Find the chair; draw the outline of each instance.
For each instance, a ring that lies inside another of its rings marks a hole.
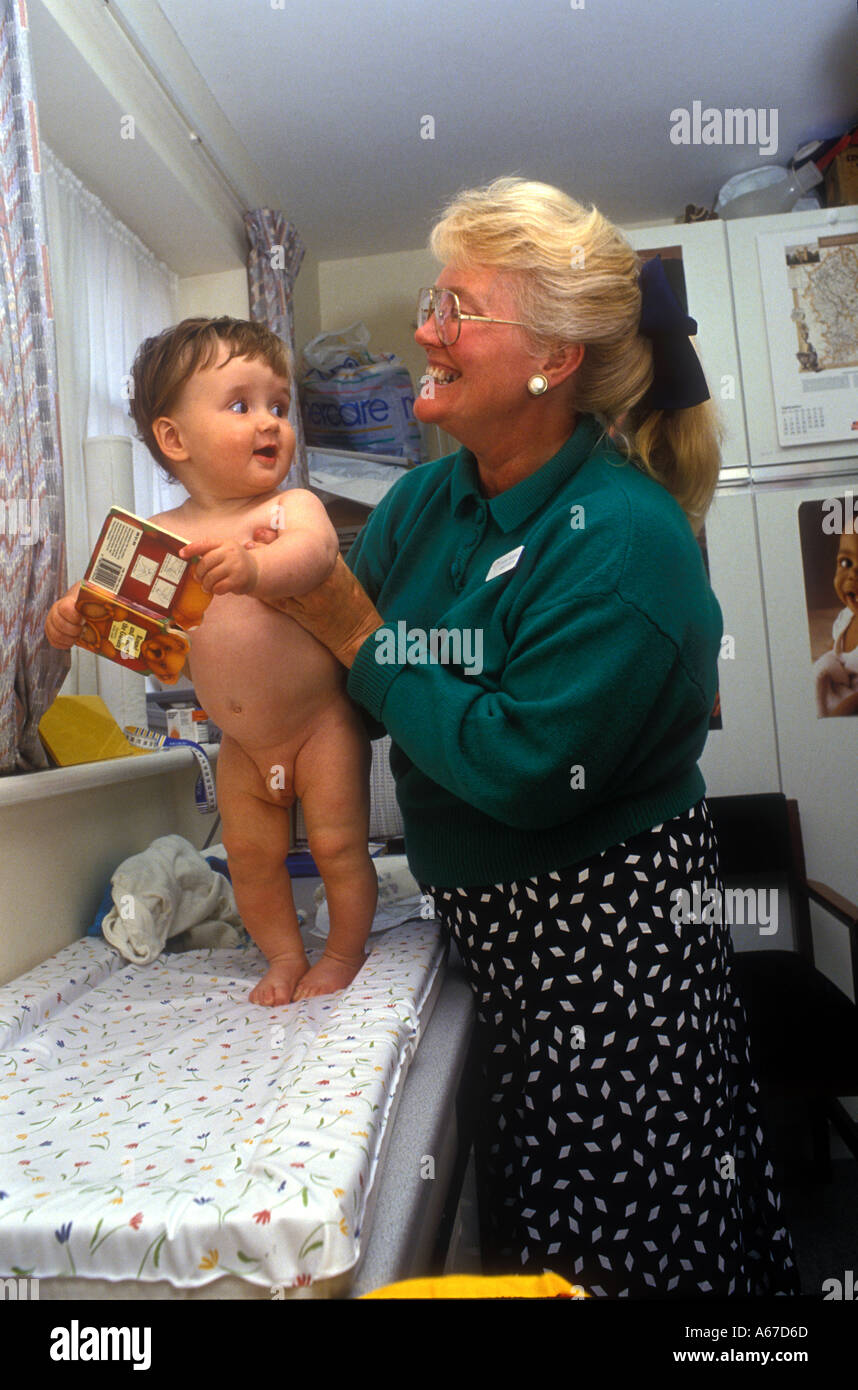
[[[822,1176],[831,1173],[827,1121],[833,1124],[854,1156],[858,1159],[858,1126],[839,1099],[858,1095],[858,1007],[832,981],[815,967],[809,902],[818,903],[849,931],[853,988],[858,1001],[858,907],[820,882],[807,879],[797,803],[777,794],[706,798],[719,841],[719,854],[725,889],[777,887],[788,893],[796,949],[739,949],[734,956],[734,978],[748,1015],[752,1059],[765,1101],[803,1102],[809,1114],[816,1167]]]

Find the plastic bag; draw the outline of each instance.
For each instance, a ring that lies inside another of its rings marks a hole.
[[[414,389],[407,367],[395,354],[369,352],[369,331],[364,323],[357,323],[339,332],[320,334],[305,346],[303,356],[305,365],[300,387],[303,424],[307,445],[379,453],[403,457],[414,463],[421,461],[421,438],[419,426],[413,415]]]

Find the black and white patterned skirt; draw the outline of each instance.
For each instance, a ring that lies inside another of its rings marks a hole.
[[[483,1087],[477,1156],[485,1271],[551,1269],[600,1297],[662,1298],[800,1293],[797,1274],[760,1126],[757,1085],[750,1070],[744,1011],[731,989],[729,926],[680,921],[677,891],[721,887],[715,838],[705,800],[688,811],[570,868],[488,888],[436,889],[427,884],[438,916],[455,940],[475,991]]]

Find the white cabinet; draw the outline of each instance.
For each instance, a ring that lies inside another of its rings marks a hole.
[[[858,775],[858,716],[817,718],[805,574],[800,540],[798,510],[801,503],[819,501],[851,486],[858,497],[858,465],[853,477],[826,486],[757,488],[756,505],[776,731],[783,792],[799,802],[809,875],[824,879],[847,896],[858,901],[858,858],[855,851],[856,817],[855,804]],[[825,646],[831,645],[827,630]]]
[[[722,728],[711,731],[700,764],[711,795],[781,790],[799,803],[809,875],[825,880],[848,897],[858,900],[858,857],[855,853],[855,789],[858,782],[858,716],[818,718],[812,667],[815,655],[831,647],[834,557],[823,545],[818,519],[811,562],[802,552],[798,508],[830,498],[858,497],[858,438],[785,447],[779,440],[758,238],[768,238],[767,246],[807,245],[819,237],[846,234],[858,228],[858,207],[769,217],[630,230],[627,235],[638,250],[680,247],[690,314],[699,322],[697,343],[714,399],[720,404],[727,431],[722,478],[705,525],[711,583],[722,607],[727,644],[719,664]],[[850,973],[841,938],[822,917],[814,926],[821,967],[848,990]],[[847,383],[858,423],[858,362],[828,373]],[[786,353],[794,355],[796,328],[788,307],[782,315]],[[855,315],[858,283],[844,298],[844,314]],[[811,398],[822,373],[814,373],[806,395]],[[737,390],[731,400],[730,381],[735,373]]]
[[[781,789],[763,591],[753,495],[746,489],[717,494],[705,522],[711,584],[722,608],[725,638],[718,670],[722,728],[711,730],[700,763],[709,795],[727,795],[777,791]]]

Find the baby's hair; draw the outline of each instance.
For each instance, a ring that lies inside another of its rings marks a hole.
[[[222,316],[215,318],[189,318],[143,341],[138,350],[132,368],[133,393],[130,403],[130,414],[137,426],[138,436],[169,477],[173,477],[169,464],[156,443],[152,427],[155,421],[173,410],[183,387],[197,371],[211,366],[216,360],[222,342],[230,346],[228,361],[235,357],[263,360],[275,374],[292,382],[292,356],[283,340],[262,323]]]

